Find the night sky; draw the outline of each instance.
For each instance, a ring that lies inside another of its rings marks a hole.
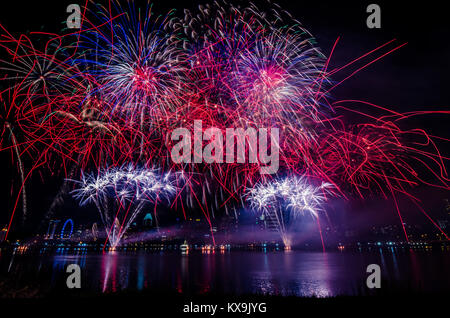
[[[385,106],[402,112],[412,110],[448,110],[450,92],[447,78],[450,67],[450,29],[447,13],[438,2],[423,2],[415,5],[413,1],[375,1],[381,8],[382,29],[368,29],[365,22],[367,17],[366,6],[374,1],[317,1],[284,0],[276,2],[298,19],[316,38],[320,48],[328,56],[336,39],[340,39],[330,63],[330,69],[344,64],[390,40],[397,39],[398,44],[408,42],[406,46],[378,61],[347,81],[332,93],[331,100],[352,99],[359,99]],[[83,4],[85,1],[65,0],[63,1],[1,1],[0,6],[0,22],[10,33],[17,34],[30,31],[60,32],[67,15],[65,9],[69,3]],[[47,208],[58,187],[56,179],[43,186],[41,181],[37,175],[27,189],[30,195],[30,210],[36,220]],[[430,133],[450,139],[449,117],[430,116],[425,119],[410,122],[417,128],[426,128]],[[0,199],[9,203],[4,204],[0,216],[0,224],[5,224],[9,218],[11,205],[9,191],[11,171],[2,174]],[[166,0],[154,2],[154,11],[163,14],[170,8],[175,8],[181,12],[184,7],[191,8],[209,1],[181,1]],[[423,188],[416,190],[426,200],[424,205],[430,208],[440,209],[442,200],[448,193]],[[373,218],[389,216],[393,213],[384,213],[378,204],[372,204],[366,209],[378,211],[371,214]],[[449,146],[444,144],[440,147],[443,155],[450,153]],[[345,75],[361,66],[365,63],[356,63]],[[12,169],[8,164],[3,163],[4,170]],[[9,162],[3,155],[1,162]]]

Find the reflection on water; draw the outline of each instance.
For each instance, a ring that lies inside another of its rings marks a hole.
[[[48,255],[9,254],[4,252],[0,256],[0,273],[2,277],[13,277],[18,282],[36,281],[47,289],[64,288],[67,275],[65,271],[68,264],[77,263],[82,267],[82,288],[89,291],[114,292],[126,289],[174,290],[178,292],[201,293],[213,292],[231,294],[254,293],[277,295],[315,296],[322,297],[341,295],[357,295],[364,291],[367,265],[374,263],[381,265],[383,279],[390,287],[411,289],[419,291],[450,291],[450,252],[417,252],[401,250],[381,250],[378,252],[369,253],[347,252],[343,253],[301,252],[296,251],[276,252],[240,252],[236,251],[206,254],[194,253],[183,255],[173,252],[147,253],[143,252],[131,254],[116,252],[101,254],[91,254],[81,250],[76,254],[60,251],[56,254]]]

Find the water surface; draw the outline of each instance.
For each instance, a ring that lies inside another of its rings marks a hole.
[[[14,254],[2,252],[0,256],[0,277],[11,279],[18,285],[34,282],[47,291],[65,287],[66,274],[65,270],[68,264],[77,263],[82,267],[82,289],[92,292],[113,292],[126,289],[137,290],[165,290],[198,294],[209,292],[231,294],[256,294],[310,296],[362,295],[368,292],[365,282],[367,276],[366,269],[369,264],[380,264],[382,273],[384,288],[408,289],[419,292],[450,292],[450,252],[424,252],[391,249],[372,252],[327,252],[285,251],[271,252],[227,251],[222,253],[204,254],[197,252],[184,255],[178,252],[118,252],[102,254],[88,253],[84,251],[48,254]]]

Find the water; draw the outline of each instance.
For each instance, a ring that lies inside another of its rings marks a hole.
[[[325,253],[300,251],[278,252],[266,252],[232,251],[223,253],[205,254],[198,252],[182,255],[178,252],[147,252],[96,254],[81,252],[77,254],[64,253],[36,255],[0,253],[0,277],[10,279],[18,286],[34,282],[41,289],[47,291],[65,287],[66,274],[65,269],[68,264],[77,263],[82,267],[82,289],[91,292],[113,292],[126,289],[137,290],[166,290],[187,293],[201,294],[209,292],[231,294],[258,294],[312,296],[361,295],[368,291],[365,285],[367,265],[374,263],[381,266],[384,288],[406,289],[419,292],[450,292],[450,252],[434,252],[397,250],[392,249],[372,252],[329,252]]]

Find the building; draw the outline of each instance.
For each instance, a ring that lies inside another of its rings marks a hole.
[[[143,223],[143,227],[145,228],[149,228],[153,227],[153,218],[151,214],[152,213],[148,213],[144,216]]]
[[[0,243],[4,241],[6,237],[7,230],[7,226],[5,224],[4,228],[3,226],[0,232]]]
[[[55,238],[55,234],[57,227],[60,222],[60,220],[53,219],[49,221],[49,223],[47,231],[45,238],[46,239],[53,239]]]

